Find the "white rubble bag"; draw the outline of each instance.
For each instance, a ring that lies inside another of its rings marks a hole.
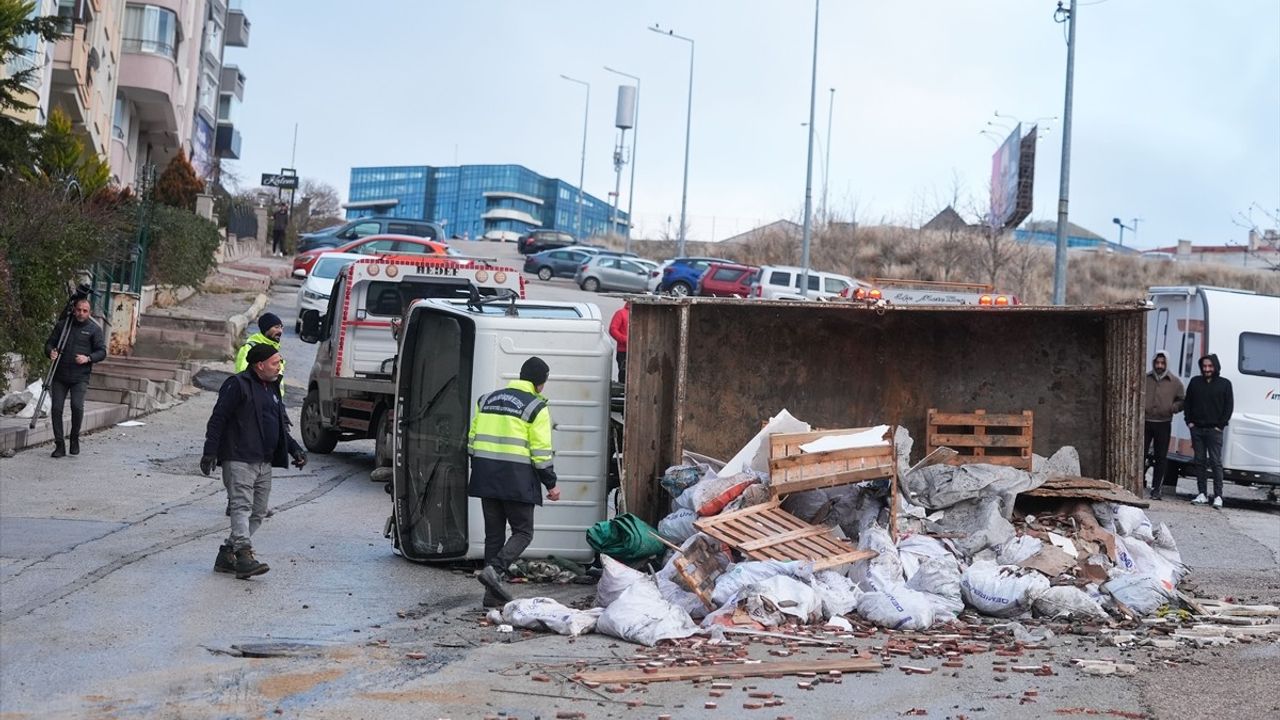
[[[777,433],[800,433],[809,432],[811,428],[809,424],[794,417],[787,410],[783,409],[769,420],[756,435],[725,464],[718,474],[722,476],[732,475],[751,470],[767,475],[769,471],[770,435]]]
[[[1049,458],[1045,458],[1037,454],[1033,454],[1032,474],[1046,478],[1055,475],[1076,477],[1081,475],[1079,454],[1075,447],[1067,445],[1062,447]]]
[[[691,537],[698,532],[694,523],[699,517],[696,511],[692,509],[681,508],[672,512],[659,521],[656,529],[661,536],[676,545],[682,544]],[[685,492],[682,496],[690,493]]]
[[[573,610],[550,598],[544,596],[517,600],[506,603],[499,614],[500,621],[515,627],[537,630],[545,629],[562,635],[575,636],[593,631],[604,608],[594,608],[587,610]]]
[[[788,616],[795,618],[802,624],[808,624],[820,616],[821,602],[810,586],[786,575],[777,575],[752,584],[743,589],[739,596],[739,602],[745,602],[745,608],[749,616],[767,627],[775,627],[785,624]]]
[[[1126,572],[1148,575],[1158,579],[1171,594],[1175,590],[1177,584],[1186,573],[1186,567],[1180,564],[1173,564],[1149,545],[1137,538],[1126,538],[1116,537],[1117,561],[1117,569]],[[1123,567],[1119,561],[1122,557],[1124,562]]]
[[[1122,536],[1136,538],[1149,543],[1154,540],[1153,527],[1151,522],[1146,513],[1139,508],[1120,504],[1112,504],[1112,515],[1114,519],[1115,531]]]
[[[905,485],[912,502],[932,510],[944,509],[965,501],[991,496],[1001,497],[1004,518],[1009,518],[1017,494],[1039,487],[1046,479],[1013,467],[976,463],[958,465],[938,464],[922,467],[906,475]]]
[[[779,575],[784,575],[807,581],[812,575],[812,563],[800,561],[787,561],[768,560],[764,561],[748,561],[734,564],[717,578],[711,600],[719,607],[739,598],[742,590],[751,585]]]
[[[857,614],[880,627],[896,630],[924,630],[934,624],[934,605],[925,594],[900,584],[863,594],[857,603]]]
[[[1165,523],[1160,523],[1153,534],[1152,548],[1163,557],[1170,562],[1177,566],[1183,566],[1180,553],[1176,543],[1170,530]]]
[[[44,387],[42,379],[37,379],[26,388],[26,393],[30,394],[32,400],[25,405],[21,410],[16,413],[15,417],[23,419],[31,419],[37,411],[36,402],[40,397]],[[38,417],[48,417],[52,404],[51,396],[46,394],[44,399],[44,403],[40,406]]]
[[[823,570],[815,573],[810,581],[810,585],[819,598],[823,617],[829,619],[849,614],[856,609],[857,603],[863,593],[852,580],[845,576],[830,570]]]
[[[634,583],[645,578],[645,574],[626,565],[605,554],[601,554],[602,572],[596,587],[597,603],[600,607],[607,607],[615,601],[624,591]]]
[[[863,591],[872,591],[902,584],[904,577],[903,564],[887,530],[877,524],[872,526],[862,533],[859,539],[859,549],[877,551],[877,555],[871,558],[857,561],[848,571],[848,575]]]
[[[997,548],[996,560],[1003,565],[1015,565],[1036,555],[1042,548],[1044,544],[1040,539],[1029,535],[1020,535],[1004,543]]]
[[[1040,572],[1009,565],[1001,565],[988,561],[980,561],[971,565],[961,578],[962,595],[966,603],[982,614],[997,617],[1014,617],[1030,610],[1036,598],[1050,587],[1049,580]]]
[[[947,509],[938,525],[945,531],[962,535],[954,540],[955,545],[965,557],[970,558],[986,548],[1000,546],[1015,536],[1015,529],[1005,516],[1002,509],[1002,502],[999,496],[990,496],[959,503]]]
[[[897,547],[900,561],[902,565],[905,578],[909,581],[923,562],[931,558],[951,556],[942,542],[935,538],[918,534],[912,534],[900,538]]]
[[[1159,579],[1150,575],[1139,573],[1125,573],[1117,575],[1102,586],[1103,590],[1141,616],[1152,615],[1158,608],[1167,603],[1173,598],[1173,592]]]
[[[907,587],[925,593],[935,610],[935,620],[950,619],[963,611],[964,605],[961,584],[961,571],[957,560],[952,554],[927,559],[921,564],[916,572],[907,582]]]
[[[1076,587],[1068,585],[1051,586],[1036,598],[1033,604],[1034,611],[1037,615],[1051,618],[1070,617],[1105,619],[1109,617],[1101,605],[1086,592]]]
[[[689,613],[662,598],[657,587],[652,583],[647,580],[633,583],[612,603],[599,616],[596,627],[597,632],[651,647],[661,640],[688,637],[698,632],[698,627],[692,620]]]

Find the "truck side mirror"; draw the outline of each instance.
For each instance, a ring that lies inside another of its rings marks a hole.
[[[302,341],[310,344],[314,344],[320,341],[321,337],[323,317],[318,310],[311,309],[305,311],[302,315],[302,329],[299,337]]]

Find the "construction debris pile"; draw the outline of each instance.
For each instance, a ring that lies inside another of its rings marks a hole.
[[[723,639],[726,633],[827,632],[865,638],[877,628],[899,633],[931,632],[971,637],[976,623],[1008,622],[1019,644],[1045,639],[1021,624],[1032,620],[1093,630],[1127,624],[1143,630],[1125,642],[1137,642],[1157,627],[1162,640],[1196,645],[1234,641],[1229,629],[1184,626],[1179,620],[1210,613],[1176,588],[1187,571],[1168,527],[1151,523],[1139,498],[1109,482],[1080,477],[1079,459],[1069,446],[1047,459],[1030,455],[1030,416],[985,416],[1024,429],[980,441],[977,453],[933,441],[981,438],[983,431],[947,435],[945,424],[984,416],[943,416],[936,435],[931,412],[929,451],[915,466],[908,463],[914,441],[904,429],[885,426],[817,432],[783,410],[727,463],[696,456],[666,472],[660,484],[671,498],[671,511],[653,531],[633,515],[613,519],[592,530],[615,553],[605,554],[594,608],[578,611],[546,598],[521,599],[489,614],[488,623],[574,635],[594,631],[646,646],[697,635]],[[640,566],[640,546],[657,539],[667,548],[665,561],[645,573],[623,563]],[[1252,638],[1280,628],[1263,620],[1270,630],[1244,633]],[[990,452],[1001,447],[1014,447],[1013,453]]]

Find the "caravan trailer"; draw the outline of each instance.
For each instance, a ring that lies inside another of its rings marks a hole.
[[[1224,434],[1222,458],[1225,479],[1240,483],[1269,485],[1269,496],[1274,497],[1280,484],[1280,296],[1261,295],[1253,292],[1201,286],[1151,287],[1148,295],[1152,305],[1147,328],[1147,361],[1159,350],[1164,350],[1169,358],[1169,371],[1176,373],[1185,386],[1198,372],[1198,359],[1207,354],[1217,354],[1221,364],[1221,374],[1232,383],[1235,410]],[[1168,455],[1173,477],[1195,474],[1194,455],[1189,431],[1180,413],[1174,417]]]

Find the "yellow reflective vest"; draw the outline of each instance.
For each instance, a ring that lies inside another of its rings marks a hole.
[[[481,396],[471,422],[468,440],[468,451],[471,456],[471,472],[468,484],[468,494],[473,497],[539,504],[544,499],[539,484],[549,490],[556,486],[557,479],[553,467],[552,424],[546,398],[537,393],[531,382],[516,379],[502,389]]]

